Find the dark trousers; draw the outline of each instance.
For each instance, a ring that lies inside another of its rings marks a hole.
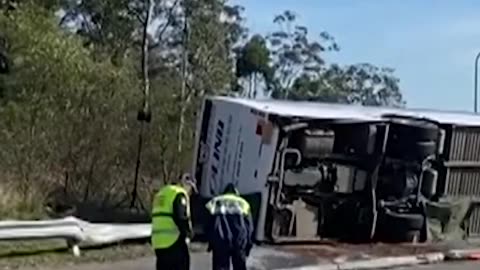
[[[212,260],[213,270],[230,270],[230,262],[232,265],[234,270],[246,270],[246,262],[247,256],[245,250],[241,249],[235,249],[217,248],[212,250]]]
[[[190,270],[190,256],[187,244],[182,240],[184,239],[180,239],[170,247],[165,249],[155,249],[156,259],[156,270]]]

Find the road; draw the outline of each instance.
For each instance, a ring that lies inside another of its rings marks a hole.
[[[55,269],[49,268],[40,270],[121,270],[151,270],[155,269],[154,262],[154,258],[142,258],[142,259],[127,261],[122,261],[105,264],[88,264]],[[266,270],[289,267],[297,267],[304,264],[300,262],[290,261],[284,259],[272,258],[260,258],[264,255],[270,256],[267,254],[258,254],[261,256],[253,256],[249,263],[249,270]],[[477,262],[451,263],[424,265],[409,267],[400,267],[395,270],[476,270],[480,269],[480,261]],[[210,257],[206,254],[198,253],[196,254],[192,254],[192,265],[191,270],[211,270]],[[309,265],[312,262],[308,262]]]
[[[261,270],[298,268],[304,266],[320,265],[323,263],[328,263],[332,261],[327,259],[323,256],[318,256],[318,254],[311,256],[301,252],[291,252],[291,250],[282,249],[279,247],[260,247],[256,246],[252,251],[247,264],[249,270]],[[155,257],[150,257],[127,261],[118,261],[110,263],[96,263],[56,268],[39,268],[43,270],[132,270],[155,269]],[[480,270],[480,261],[464,263],[449,263],[408,267],[402,267],[396,269],[400,270]],[[191,270],[211,270],[210,254],[205,251],[205,248],[197,247],[191,254]],[[323,257],[325,260],[319,260],[318,257]]]
[[[480,269],[480,261],[475,262],[453,263],[436,264],[430,265],[423,265],[412,267],[406,267],[398,268],[398,270],[476,270]]]
[[[249,269],[256,270],[263,270],[285,268],[316,264],[318,260],[311,257],[302,256],[295,254],[268,248],[257,247],[253,250],[248,262]],[[57,268],[39,268],[42,270],[122,270],[133,270],[154,269],[155,258],[151,257],[128,261],[121,261],[105,264],[93,263],[95,264],[87,264]],[[211,270],[210,254],[203,252],[191,252],[191,270]]]

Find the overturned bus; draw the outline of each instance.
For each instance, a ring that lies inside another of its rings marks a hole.
[[[277,242],[298,240],[331,239],[360,242],[373,241],[426,241],[428,233],[427,224],[428,208],[456,198],[468,198],[468,207],[464,208],[458,225],[468,237],[480,236],[480,208],[475,207],[480,197],[480,115],[424,110],[412,110],[305,102],[242,99],[225,97],[210,97],[204,100],[198,123],[194,156],[193,172],[198,181],[200,197],[194,199],[192,206],[195,231],[201,233],[204,218],[207,214],[203,206],[205,201],[222,192],[227,183],[234,183],[240,192],[252,205],[257,241]],[[454,216],[451,211],[441,215]],[[440,221],[441,227],[445,229],[445,221]]]

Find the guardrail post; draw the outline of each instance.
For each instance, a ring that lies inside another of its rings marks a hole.
[[[69,249],[71,249],[74,256],[76,257],[80,257],[81,253],[79,246],[79,242],[73,239],[67,239],[67,244]]]

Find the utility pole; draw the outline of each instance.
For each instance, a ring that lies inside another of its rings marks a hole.
[[[480,56],[480,52],[478,52],[475,59],[474,78],[474,113],[477,113],[478,109],[478,64]]]

